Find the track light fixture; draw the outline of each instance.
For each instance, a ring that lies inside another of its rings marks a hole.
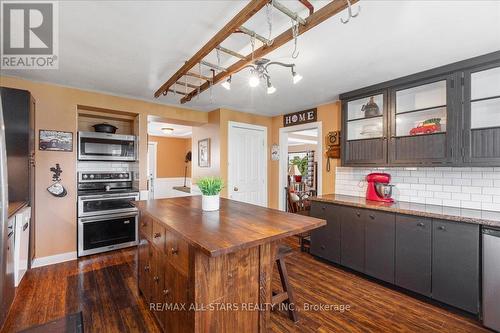
[[[277,91],[276,90],[276,89],[271,83],[269,75],[267,78],[267,94],[272,94]]]
[[[270,76],[268,71],[268,67],[272,65],[279,65],[279,66],[291,68],[293,84],[297,84],[303,77],[295,71],[295,64],[289,64],[278,62],[270,62],[270,60],[265,58],[261,58],[254,61],[253,64],[245,66],[241,70],[248,68],[251,70],[250,75],[248,83],[253,88],[259,85],[261,80],[266,80],[267,86],[267,93],[270,94],[274,93],[276,89],[271,83]],[[229,79],[222,84],[225,88],[229,90],[228,86],[231,80],[231,75]]]
[[[229,76],[229,77],[226,81],[221,84],[225,89],[230,90],[231,88],[231,82],[232,76]]]

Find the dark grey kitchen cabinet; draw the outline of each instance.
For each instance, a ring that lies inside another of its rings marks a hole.
[[[445,165],[453,162],[457,152],[453,150],[457,137],[457,126],[460,113],[459,106],[456,102],[460,93],[460,80],[458,74],[439,76],[415,83],[407,84],[390,89],[389,95],[390,117],[389,164],[394,165],[436,165]]]
[[[395,254],[395,284],[399,286],[429,297],[431,296],[431,276],[432,254],[432,220],[426,218],[397,214],[396,219]]]
[[[311,216],[327,220],[327,225],[323,227],[316,229],[311,232],[311,245],[310,251],[313,255],[335,263],[340,263],[341,247],[340,228],[340,217],[345,208],[341,206],[328,204],[325,203],[313,202],[311,208]]]
[[[420,166],[424,165],[437,166],[500,166],[500,50],[491,53],[381,83],[339,95],[342,102],[342,166]],[[367,105],[369,98],[383,94],[383,116],[356,118],[350,111],[359,109],[358,105]],[[437,119],[441,120],[440,126],[431,126]]]
[[[394,261],[395,251],[395,214],[377,211],[365,211],[365,274],[372,276],[387,282],[394,283],[394,275],[395,265]]]
[[[432,259],[432,298],[475,314],[479,313],[479,241],[480,231],[478,225],[451,222],[439,220],[433,220]]]
[[[341,216],[341,264],[345,266],[360,272],[364,272],[365,252],[365,230],[366,210],[353,208],[347,208]]]
[[[464,162],[468,164],[479,165],[500,165],[500,61],[485,66],[481,66],[464,72],[464,117],[463,146]]]
[[[342,132],[345,133],[342,137],[342,142],[345,149],[342,150],[342,161],[344,165],[378,165],[387,163],[387,139],[386,135],[387,127],[387,90],[382,90],[365,95],[343,101],[342,106]]]

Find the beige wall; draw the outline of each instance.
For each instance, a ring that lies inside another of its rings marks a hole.
[[[199,178],[211,176],[220,176],[220,163],[221,159],[220,152],[220,114],[219,110],[208,113],[208,123],[198,127],[193,127],[192,134],[192,182],[194,185]],[[210,167],[198,167],[198,141],[206,138],[210,138]]]
[[[185,159],[187,152],[191,150],[191,138],[179,138],[155,136],[149,136],[148,141],[151,142],[157,142],[157,178],[167,178],[184,177],[185,167],[186,166]],[[187,177],[191,177],[191,164],[188,162]]]
[[[323,145],[324,143],[324,139],[329,131],[340,130],[341,125],[340,118],[340,101],[328,104],[317,106],[317,111],[318,121],[322,121],[322,135]],[[270,161],[269,191],[270,195],[269,207],[274,208],[278,208],[279,192],[279,161]],[[321,153],[323,157],[322,174],[322,190],[323,194],[334,193],[335,175],[335,167],[340,164],[340,159],[334,159],[330,161],[331,167],[331,171],[327,173],[326,168],[327,160],[323,152],[316,152],[316,155]],[[272,118],[272,136],[270,144],[279,144],[279,129],[283,127],[283,116],[277,116]],[[326,151],[326,147],[322,148]]]
[[[134,113],[138,114],[138,120],[135,124],[137,133],[143,138],[147,138],[147,115],[154,115],[162,118],[195,123],[206,123],[208,119],[207,113],[120,97],[49,84],[36,82],[10,77],[0,76],[0,86],[29,90],[36,100],[36,134],[41,129],[69,131],[74,133],[74,142],[73,152],[53,152],[36,150],[35,158],[36,164],[36,236],[36,257],[42,257],[76,251],[76,228],[77,224],[76,207],[76,134],[78,126],[77,115],[77,107],[81,105]],[[46,189],[52,182],[50,168],[58,162],[63,170],[62,177],[62,184],[66,187],[68,194],[65,198],[57,198],[49,194]],[[146,189],[147,139],[141,139],[139,143],[139,155],[140,185],[141,189]],[[38,147],[38,134],[36,143]]]

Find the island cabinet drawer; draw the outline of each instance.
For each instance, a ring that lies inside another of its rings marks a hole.
[[[177,269],[184,273],[187,273],[189,264],[189,244],[185,241],[171,232],[167,231],[166,234],[166,248],[167,260]]]
[[[166,228],[159,222],[154,220],[153,227],[153,235],[152,239],[153,243],[157,248],[163,252],[165,252]]]
[[[142,233],[147,239],[151,239],[152,235],[153,227],[153,221],[151,217],[146,214],[142,213],[140,215],[140,222],[139,227],[140,233]]]

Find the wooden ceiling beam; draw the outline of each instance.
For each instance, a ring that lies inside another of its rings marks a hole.
[[[236,30],[267,4],[269,0],[252,0],[229,22],[213,37],[192,57],[165,83],[155,92],[154,96],[157,98],[177,81],[192,68],[196,65],[206,56],[219,45]]]
[[[298,30],[299,36],[318,25],[347,8],[347,2],[341,1],[332,1],[306,18],[306,25],[298,25]],[[258,49],[255,50],[253,58],[257,59],[262,57],[282,46],[293,39],[292,29],[290,28],[275,38],[272,45],[264,45]],[[216,84],[222,81],[226,78],[242,69],[244,67],[252,62],[252,54],[228,67],[226,71],[215,75],[212,84]],[[206,82],[201,85],[199,89],[192,91],[181,99],[181,103],[183,104],[191,100],[193,97],[209,88],[210,82]],[[356,3],[360,0],[351,0],[351,5]]]

